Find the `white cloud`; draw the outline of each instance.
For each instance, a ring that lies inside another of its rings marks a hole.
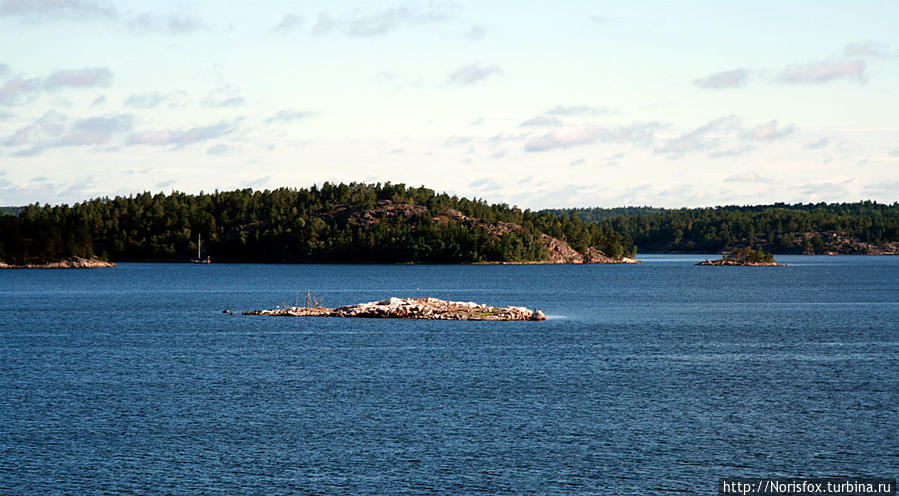
[[[612,112],[612,108],[586,105],[572,105],[568,106],[560,105],[549,109],[543,115],[562,116],[572,116],[589,115],[593,116],[607,114]]]
[[[493,191],[502,189],[502,186],[498,182],[491,178],[482,178],[471,182],[468,185],[469,188],[477,189],[481,191]]]
[[[637,123],[629,125],[609,128],[593,126],[569,127],[553,130],[541,136],[532,138],[525,143],[524,150],[528,152],[539,152],[559,149],[563,149],[602,142],[607,143],[626,143],[646,145],[653,141],[657,130],[663,127],[661,123],[655,122]]]
[[[319,13],[316,22],[312,28],[312,32],[319,35],[340,31],[351,37],[371,37],[389,34],[402,28],[415,27],[448,21],[452,19],[457,8],[454,3],[433,1],[428,3],[409,3],[399,6],[366,13],[346,15],[338,18],[326,11]]]
[[[723,181],[727,182],[750,183],[772,183],[775,181],[773,179],[759,175],[758,173],[753,171],[749,171],[729,176]]]
[[[786,137],[794,132],[794,126],[779,127],[778,122],[774,120],[749,128],[742,127],[740,119],[732,114],[711,121],[697,128],[665,141],[662,146],[656,148],[655,152],[675,159],[680,158],[689,153],[704,152],[711,158],[731,157],[744,154],[754,150],[753,142],[759,142],[772,141]]]
[[[30,78],[26,79],[20,78],[15,78],[6,81],[0,89],[0,105],[16,105],[22,103],[28,95],[35,93],[40,89],[40,80],[36,78]]]
[[[228,155],[234,150],[233,147],[223,144],[217,144],[207,149],[206,154],[208,155],[219,156]]]
[[[70,123],[67,117],[56,112],[48,112],[30,124],[17,130],[3,142],[5,146],[18,148],[13,155],[24,156],[30,156],[37,155],[48,149],[73,146],[91,146],[107,144],[116,136],[130,130],[132,126],[132,115],[125,114],[97,117],[76,120]]]
[[[266,119],[265,118],[265,123],[269,124],[281,122],[285,123],[308,119],[317,116],[318,112],[306,111],[302,111],[290,109],[282,109],[280,111]]]
[[[137,145],[164,146],[170,145],[177,148],[192,144],[210,140],[224,136],[234,131],[233,126],[225,121],[218,124],[205,126],[199,126],[185,130],[168,129],[164,130],[145,131],[132,134],[127,143]]]
[[[56,71],[46,78],[43,85],[50,90],[66,87],[86,88],[95,87],[106,87],[110,86],[112,79],[112,75],[107,67],[94,67],[80,69]]]
[[[302,16],[291,14],[286,14],[282,19],[279,24],[275,25],[271,30],[272,32],[284,34],[296,31],[298,29],[304,24],[305,20]]]
[[[465,34],[465,37],[470,40],[475,41],[484,39],[486,35],[486,30],[483,26],[475,25],[468,29]]]
[[[417,26],[450,20],[454,8],[453,4],[437,2],[417,6],[407,5],[388,9],[356,17],[348,22],[348,32],[351,36],[368,37],[389,33],[399,28],[409,26]]]
[[[826,147],[829,143],[829,139],[825,137],[813,142],[809,143],[804,146],[805,149],[811,149],[809,150],[820,149]]]
[[[725,89],[742,87],[747,83],[749,76],[749,72],[745,69],[735,69],[727,71],[715,73],[700,79],[694,80],[693,83],[698,86],[709,89]]]
[[[116,17],[115,9],[102,2],[91,0],[3,0],[0,4],[0,16],[19,16],[34,20],[82,19],[100,17]]]
[[[838,61],[823,61],[800,65],[789,66],[781,72],[778,79],[783,82],[793,84],[817,84],[841,79],[854,80],[860,83],[865,81],[865,63],[857,60]]]
[[[164,93],[154,91],[150,92],[130,95],[124,102],[125,107],[144,109],[153,109],[163,104],[167,104],[171,107],[181,107],[181,99],[187,94],[178,90],[178,92]]]
[[[125,26],[130,30],[141,33],[157,32],[171,34],[187,34],[202,30],[207,29],[206,24],[201,20],[195,17],[187,15],[172,15],[162,16],[146,13],[142,13],[125,20]]]
[[[447,83],[465,86],[474,84],[482,81],[494,75],[502,74],[502,70],[498,65],[492,64],[474,63],[468,65],[462,66],[454,70],[447,78]]]
[[[848,44],[844,49],[844,55],[849,58],[856,57],[883,57],[888,56],[889,50],[887,46],[883,44],[868,41]]]
[[[211,97],[204,99],[202,103],[203,106],[216,108],[237,107],[245,105],[246,103],[245,98],[238,96],[229,97],[218,99]]]
[[[778,124],[776,120],[773,120],[766,123],[758,125],[745,131],[743,135],[747,140],[756,141],[770,141],[780,139],[791,134],[796,129],[792,125],[784,127],[778,128]]]
[[[562,121],[556,117],[547,115],[541,115],[532,118],[525,121],[520,124],[521,127],[554,127],[562,125]]]
[[[740,127],[740,121],[735,115],[729,115],[711,121],[691,131],[684,133],[677,137],[668,140],[660,147],[656,149],[656,153],[665,154],[673,158],[678,158],[689,152],[704,151],[712,150],[720,145],[725,138],[732,135]]]
[[[601,107],[585,105],[573,105],[567,106],[559,105],[545,111],[541,114],[527,120],[520,124],[521,127],[552,127],[561,126],[563,123],[559,117],[587,116],[593,116],[611,113],[612,109],[605,107]]]

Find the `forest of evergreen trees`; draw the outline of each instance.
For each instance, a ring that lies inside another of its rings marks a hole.
[[[67,258],[96,256],[115,261],[186,261],[196,256],[198,234],[203,238],[203,255],[219,261],[324,262],[412,262],[457,263],[488,261],[530,261],[546,259],[547,253],[541,238],[542,233],[565,240],[580,252],[591,245],[614,257],[634,253],[633,242],[603,225],[586,223],[576,216],[557,216],[547,212],[522,211],[516,208],[442,194],[423,187],[411,188],[401,184],[325,184],[320,187],[258,191],[249,189],[193,195],[181,193],[161,194],[143,193],[126,197],[96,199],[69,206],[29,205],[16,216],[0,214],[0,259],[12,264],[39,263]],[[420,205],[415,214],[386,216],[373,223],[350,213],[378,209],[383,203]],[[449,209],[466,216],[467,220],[445,215]],[[497,229],[503,222],[521,227]]]
[[[98,256],[114,261],[187,261],[196,256],[197,235],[203,236],[203,255],[221,261],[298,262],[411,262],[454,263],[545,260],[547,253],[541,234],[563,239],[579,252],[594,246],[610,256],[632,256],[637,250],[653,252],[718,252],[740,246],[762,247],[773,253],[821,253],[833,249],[834,239],[850,239],[875,244],[899,241],[899,203],[786,204],[683,209],[632,207],[613,209],[562,209],[537,212],[447,195],[422,187],[414,188],[399,184],[325,184],[319,187],[257,191],[249,189],[193,195],[175,192],[95,199],[69,206],[34,205],[0,210],[0,260],[13,264],[40,263],[74,257]],[[390,215],[381,215],[385,206],[406,206]]]
[[[606,229],[615,231],[634,241],[640,251],[667,252],[671,251],[713,253],[737,246],[762,246],[776,253],[821,253],[834,249],[834,239],[844,240],[848,238],[862,242],[876,244],[899,241],[899,203],[885,204],[867,201],[854,203],[783,204],[682,209],[653,209],[648,207],[628,208],[624,215],[614,215],[623,209],[576,209],[556,211],[558,215],[569,216],[573,213],[585,220],[597,223]]]

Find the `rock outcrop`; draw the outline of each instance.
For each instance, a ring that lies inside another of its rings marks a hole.
[[[426,216],[429,211],[427,207],[416,204],[398,203],[388,200],[378,200],[374,208],[364,209],[348,205],[340,205],[326,214],[327,219],[335,219],[341,223],[355,223],[367,229],[387,219],[399,217],[408,220],[414,220]],[[617,258],[611,257],[596,248],[590,247],[583,254],[571,247],[566,241],[541,233],[541,242],[549,254],[548,259],[522,262],[528,264],[603,264],[640,263],[639,261],[625,257]],[[503,221],[487,222],[481,219],[467,216],[458,210],[447,207],[433,217],[434,221],[444,224],[459,223],[471,228],[483,228],[492,235],[499,237],[511,232],[518,232],[522,230],[522,225]]]
[[[589,247],[582,253],[574,249],[565,241],[543,234],[541,239],[549,254],[549,259],[544,263],[567,264],[627,264],[640,263],[639,261],[626,257],[616,258],[610,257],[601,251],[593,247]]]
[[[539,321],[547,319],[540,310],[531,310],[525,307],[515,306],[500,308],[471,302],[449,301],[436,298],[397,298],[393,297],[385,300],[341,306],[336,308],[312,307],[290,307],[243,312],[243,315],[314,317],[314,316],[331,317],[380,318],[444,320],[516,321]]]
[[[706,260],[695,265],[706,266],[765,266],[769,267],[776,266],[786,266],[783,264],[779,264],[775,262],[754,262],[742,260],[732,260],[721,259],[717,260]]]
[[[104,261],[97,258],[86,259],[86,258],[75,257],[68,259],[52,262],[37,264],[13,265],[0,261],[0,269],[34,268],[43,269],[59,269],[82,268],[99,268],[118,267],[115,263]]]

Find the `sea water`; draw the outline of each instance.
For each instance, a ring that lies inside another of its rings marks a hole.
[[[640,265],[541,266],[128,264],[110,270],[0,270],[0,494],[657,494],[662,493],[715,494],[719,477],[896,476],[899,465],[899,257],[778,256],[788,267],[697,267],[703,256],[646,255]],[[466,322],[241,316],[241,311],[302,303],[308,290],[331,306],[391,297],[432,297],[543,309],[546,322]]]

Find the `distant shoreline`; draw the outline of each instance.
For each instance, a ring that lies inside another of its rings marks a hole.
[[[0,269],[79,269],[102,268],[110,268],[119,266],[115,263],[106,261],[96,258],[86,258],[75,257],[58,261],[41,263],[20,265],[10,264],[0,261]]]
[[[262,260],[251,260],[231,259],[213,260],[212,264],[307,265],[456,265],[460,266],[469,265],[624,265],[641,264],[642,260],[624,257],[621,261],[611,262],[596,262],[580,263],[545,261],[491,261],[469,262],[416,262],[340,261],[320,261]],[[81,258],[74,258],[60,261],[20,265],[10,264],[0,261],[0,269],[70,269],[109,268],[118,267],[118,263],[183,264],[193,264],[186,260],[160,260],[156,259],[118,260],[114,262],[106,261],[96,258],[89,259]],[[893,253],[849,253],[803,254],[784,254],[791,256],[897,256]],[[710,255],[703,252],[646,252],[641,255]],[[704,264],[708,265],[738,265],[736,264]]]

